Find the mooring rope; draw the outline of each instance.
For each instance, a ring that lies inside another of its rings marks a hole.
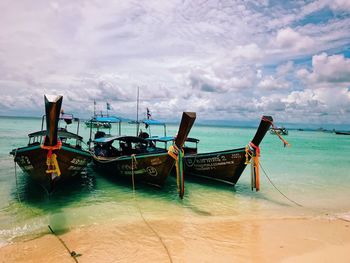
[[[297,205],[298,206],[303,207],[302,205],[291,199],[279,190],[276,185],[275,185],[267,174],[265,170],[262,166],[260,162],[260,166],[266,177],[273,187],[283,196],[288,200],[293,203]]]
[[[292,146],[277,132],[278,128],[274,125],[274,122],[264,117],[262,117],[262,120],[266,122],[270,123],[271,127],[272,125],[273,130],[275,133],[284,144],[284,147],[288,146]]]
[[[166,252],[169,259],[170,263],[173,263],[172,258],[168,249],[160,235],[157,232],[147,221],[144,216],[140,207],[138,204],[136,196],[135,188],[134,171],[135,166],[137,161],[134,153],[131,156],[132,166],[131,164],[132,178],[133,195],[134,201],[135,203],[139,213],[144,222],[148,227],[155,235],[159,240]]]
[[[260,166],[266,177],[273,187],[284,197],[291,202],[300,207],[304,207],[310,209],[311,211],[318,212],[326,213],[327,216],[329,216],[329,215],[326,208],[318,208],[306,207],[288,197],[281,191],[275,185],[267,174],[263,167],[262,168],[261,164],[260,162]],[[339,220],[345,221],[346,222],[350,222],[350,220],[343,218],[339,216],[335,215],[335,217]]]
[[[58,239],[65,248],[76,263],[78,263],[78,261],[76,257],[82,256],[80,255],[82,254],[78,254],[74,251],[71,251],[65,243],[53,230],[49,224],[48,227],[53,235]]]
[[[70,251],[70,250],[62,239],[56,235],[56,234],[50,226],[49,224],[48,227],[52,233],[53,234],[56,236],[66,249],[74,260],[74,261],[78,263],[78,260],[75,258],[82,255],[80,254],[76,254],[76,252],[74,251]],[[21,201],[20,195],[19,192],[18,180],[17,173],[17,165],[15,160],[17,153],[17,149],[15,150],[14,159],[14,168],[16,185],[17,197],[20,204],[21,205],[23,206],[23,204]],[[37,214],[32,208],[28,207],[25,208],[29,209],[32,213]],[[46,190],[44,187],[43,188]]]
[[[131,166],[132,174],[132,178],[133,194],[135,199],[135,186],[134,173],[134,169],[135,167],[133,166],[137,165],[137,161],[135,155],[136,154],[132,154],[131,157],[132,164]]]
[[[17,197],[20,204],[21,202],[19,191],[18,181],[17,172],[17,165],[15,160],[16,158],[17,152],[17,148],[16,148],[14,156],[14,167],[15,177],[16,187]]]

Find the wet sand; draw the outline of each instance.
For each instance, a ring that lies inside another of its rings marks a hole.
[[[82,255],[75,259],[80,262],[241,262],[350,262],[350,222],[345,220],[325,218],[298,218],[242,220],[238,221],[233,218],[208,217],[188,218],[149,219],[145,222],[141,219],[126,223],[114,222],[83,227],[58,235],[71,250]],[[56,236],[50,233],[48,228],[48,234],[38,238],[24,241],[17,241],[0,248],[0,262],[75,262],[66,249]]]

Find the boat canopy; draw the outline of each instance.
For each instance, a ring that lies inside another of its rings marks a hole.
[[[94,142],[99,143],[108,143],[113,141],[119,138],[121,136],[110,136],[108,137],[103,137],[95,139]]]
[[[128,123],[133,124],[140,124],[142,123],[146,125],[161,125],[165,126],[166,124],[167,123],[163,122],[157,120],[149,119],[145,119],[140,121],[133,120]]]
[[[75,139],[80,140],[84,139],[80,136],[74,133],[68,132],[68,131],[64,129],[59,129],[57,133],[58,137],[67,138]],[[29,138],[40,136],[45,136],[46,134],[46,130],[43,130],[39,131],[28,134]]]
[[[154,138],[155,137],[151,136],[151,127],[152,125],[156,125],[163,126],[164,130],[164,136],[166,136],[166,124],[167,123],[152,119],[145,119],[143,120],[138,121],[134,120],[130,121],[129,124],[136,124],[137,126],[137,133],[135,134],[139,134],[139,126],[140,124],[144,124],[146,129],[147,129],[150,136]]]
[[[108,137],[102,137],[94,140],[95,143],[109,143],[115,141],[115,140],[127,142],[142,143],[147,143],[147,140],[144,139],[139,137],[133,136],[112,136]]]
[[[154,136],[152,137],[146,138],[147,141],[151,141],[158,142],[156,141],[163,142],[167,142],[174,141],[174,137],[172,136],[164,136],[160,137],[158,136]]]
[[[121,118],[113,116],[109,116],[111,117],[96,117],[90,120],[93,122],[111,123],[117,123],[121,122]]]
[[[158,142],[156,141],[163,142],[167,142],[174,141],[175,139],[175,137],[171,136],[165,136],[161,137],[157,136],[152,136],[154,137],[150,137],[145,140],[152,141]],[[186,141],[189,142],[197,143],[201,140],[194,138],[187,138]]]

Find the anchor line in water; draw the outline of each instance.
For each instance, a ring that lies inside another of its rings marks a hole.
[[[135,187],[134,172],[134,168],[137,168],[133,166],[137,165],[137,161],[135,155],[136,154],[132,154],[131,156],[132,166],[131,164],[132,174],[132,179],[133,195],[135,199]]]
[[[291,202],[297,205],[298,206],[302,207],[304,206],[295,201],[291,199],[287,196],[281,191],[278,189],[276,185],[275,185],[267,174],[265,170],[262,166],[260,162],[259,164],[261,168],[264,173],[264,174],[273,187],[284,197]]]
[[[15,175],[16,189],[17,197],[20,204],[21,202],[19,191],[18,180],[17,173],[17,169],[16,160],[15,162],[17,152],[17,148],[16,148],[14,156],[14,171]]]
[[[260,162],[260,166],[266,177],[273,187],[284,197],[291,202],[295,204],[300,207],[306,207],[299,203],[293,200],[288,197],[278,189],[267,174],[263,167],[262,168],[261,164]],[[316,212],[320,212],[325,213],[325,215],[329,216],[329,214],[327,208],[319,208],[307,207],[310,210]],[[343,217],[336,216],[337,219],[340,220],[347,222],[350,222],[350,220],[342,218]]]
[[[53,230],[49,224],[48,227],[53,235],[58,239],[65,248],[76,263],[78,263],[78,260],[75,258],[82,255],[81,254],[77,254],[75,251],[71,251],[62,239],[58,236],[56,234]]]
[[[49,224],[48,227],[53,235],[55,235],[63,245],[69,253],[72,258],[73,258],[76,263],[78,263],[78,260],[75,258],[78,256],[80,256],[80,254],[76,254],[76,252],[74,251],[70,251],[70,250],[63,240],[59,237],[56,234],[50,226]],[[16,185],[17,197],[20,204],[23,205],[21,201],[20,195],[19,192],[18,180],[17,173],[17,167],[15,159],[16,158],[17,150],[17,148],[14,155],[14,168]],[[36,214],[35,210],[34,212],[30,207],[27,207],[32,213]]]
[[[166,252],[169,259],[170,263],[173,263],[173,261],[169,251],[162,238],[161,237],[153,227],[147,221],[143,215],[142,211],[139,205],[138,204],[135,191],[134,169],[135,166],[137,161],[134,153],[131,156],[131,160],[132,178],[133,196],[137,209],[143,221],[159,240]]]

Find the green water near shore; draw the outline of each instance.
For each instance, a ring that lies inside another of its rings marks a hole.
[[[210,183],[199,180],[187,180],[184,201],[178,198],[175,178],[169,177],[163,189],[158,189],[138,184],[134,195],[131,183],[117,181],[96,173],[90,165],[81,179],[60,187],[49,197],[39,185],[29,179],[17,166],[17,186],[15,175],[15,165],[9,153],[12,149],[28,144],[27,134],[39,130],[42,120],[33,118],[0,118],[0,242],[6,242],[29,235],[40,235],[48,232],[48,223],[58,231],[67,231],[73,228],[115,220],[128,222],[139,219],[136,202],[148,218],[162,218],[169,220],[175,217],[185,218],[192,217],[221,217],[238,219],[257,218],[331,215],[348,217],[350,213],[350,158],[350,137],[314,131],[301,131],[291,130],[285,138],[293,145],[285,149],[276,136],[267,134],[261,145],[261,164],[275,185],[287,196],[302,205],[302,208],[287,200],[274,188],[262,172],[261,177],[261,192],[251,192],[248,166],[236,186]],[[230,149],[245,146],[252,138],[256,130],[252,128],[244,128],[201,126],[195,125],[189,136],[200,138],[199,151],[203,152]],[[122,134],[130,134],[135,132],[135,126],[124,124]],[[90,130],[81,125],[80,133],[87,142]],[[177,125],[168,125],[167,135],[176,135]],[[162,127],[152,127],[153,135],[163,133]],[[72,127],[72,132],[77,127]]]

